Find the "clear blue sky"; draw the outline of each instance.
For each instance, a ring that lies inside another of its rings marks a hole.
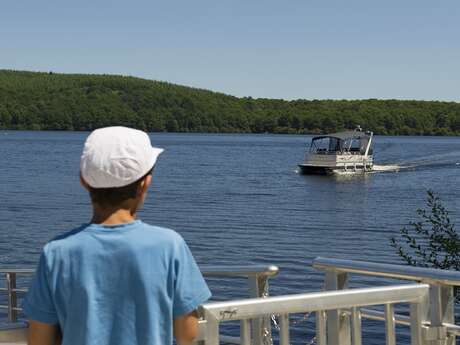
[[[336,99],[388,98],[460,101],[460,0],[435,1],[417,0],[354,1],[270,0],[154,1],[48,0],[1,0],[0,5],[0,68],[73,73],[103,73],[131,75],[209,89],[239,96],[279,98]]]

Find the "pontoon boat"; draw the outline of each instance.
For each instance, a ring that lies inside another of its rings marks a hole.
[[[306,153],[304,163],[298,165],[302,174],[331,174],[337,172],[370,172],[373,168],[373,155],[372,144],[373,132],[363,132],[359,126],[353,131],[348,131],[337,133],[317,136],[312,139],[310,147]]]

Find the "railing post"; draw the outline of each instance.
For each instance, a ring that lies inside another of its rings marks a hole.
[[[348,315],[343,315],[340,310],[327,311],[327,345],[351,345],[350,318]],[[325,274],[325,290],[329,291],[346,289],[348,285],[348,274],[327,270]]]
[[[203,340],[204,344],[207,345],[220,345],[220,341],[219,322],[212,314],[206,311],[206,309],[201,309],[200,314],[204,316],[204,318],[206,321],[206,329],[205,336]]]
[[[289,315],[290,314],[282,314],[284,315],[280,315],[279,319],[280,323],[279,322],[280,330],[280,345],[288,345],[290,344]]]
[[[454,294],[453,287],[444,285],[432,284],[430,286],[430,308],[429,313],[430,327],[428,336],[430,340],[436,341],[438,345],[455,345],[455,335],[447,335],[446,330],[442,323],[448,323],[455,324],[454,315]]]
[[[319,345],[327,345],[326,328],[326,312],[322,310],[318,311],[316,311],[316,316],[315,314],[316,322],[316,344]]]
[[[7,292],[8,300],[8,321],[11,322],[16,322],[17,320],[17,294],[15,290],[16,288],[16,273],[11,272],[7,272],[6,275]]]
[[[272,345],[271,319],[268,315],[268,317],[258,318],[252,320],[252,336],[254,345]],[[254,276],[248,277],[248,281],[250,293],[250,297],[256,298],[265,297],[269,297],[268,277],[264,275],[258,275]]]
[[[251,345],[251,325],[250,320],[246,320],[246,319],[240,321],[240,344],[243,345]]]
[[[384,309],[385,315],[385,327],[386,345],[396,345],[396,337],[395,324],[394,305],[392,304],[386,304]]]
[[[351,308],[351,322],[352,344],[354,345],[362,345],[362,328],[361,313],[359,308],[358,307],[355,307]]]
[[[428,295],[419,301],[410,303],[410,319],[411,341],[411,345],[427,345],[426,336],[424,330],[424,325],[428,320],[428,312],[429,304]]]

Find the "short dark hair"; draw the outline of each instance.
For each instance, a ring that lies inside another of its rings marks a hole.
[[[129,199],[133,199],[136,197],[138,188],[142,180],[147,176],[153,174],[153,166],[150,171],[134,182],[126,186],[121,187],[107,188],[97,188],[89,187],[89,191],[92,202],[102,206],[116,206],[121,204]]]

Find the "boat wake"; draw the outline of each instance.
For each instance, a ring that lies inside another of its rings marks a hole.
[[[459,159],[460,161],[459,153],[455,151],[455,154],[446,154],[434,155],[431,157],[417,160],[413,160],[407,163],[408,166],[415,169],[423,168],[427,169],[428,168],[442,168],[456,166],[457,168],[460,164]]]
[[[384,165],[376,165],[374,164],[372,171],[373,172],[396,172],[402,170],[400,169],[408,168],[403,166],[394,164]]]
[[[425,157],[417,159],[413,159],[408,161],[390,164],[374,165],[373,168],[373,172],[397,172],[403,170],[436,169],[454,167],[460,167],[460,152],[451,152],[449,153],[432,155],[429,157]]]

